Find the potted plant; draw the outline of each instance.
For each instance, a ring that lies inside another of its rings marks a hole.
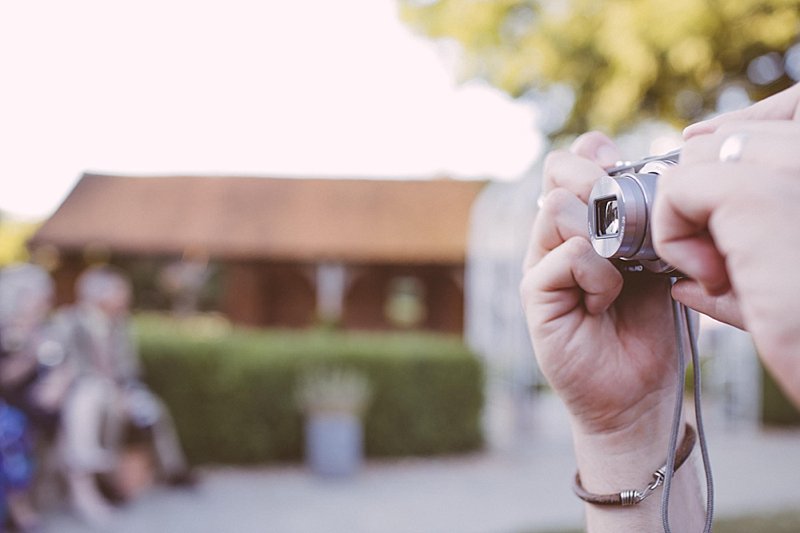
[[[304,373],[299,381],[297,389],[298,402],[305,415],[305,450],[306,460],[315,474],[330,477],[346,477],[354,475],[358,471],[363,459],[363,430],[361,417],[367,406],[371,395],[371,388],[367,377],[362,373],[352,369],[332,368],[319,368]]]

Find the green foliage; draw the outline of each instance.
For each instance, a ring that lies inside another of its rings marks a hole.
[[[714,525],[714,533],[750,533],[754,532],[773,533],[795,533],[800,530],[800,514],[796,511],[783,512],[785,513],[767,514],[760,516],[730,518],[715,520]],[[581,533],[581,530],[560,530],[558,531],[549,531],[546,533]],[[541,533],[545,533],[538,530],[532,530],[532,532]]]
[[[143,317],[137,320],[137,330],[148,383],[169,405],[187,454],[193,463],[248,463],[300,459],[302,452],[302,415],[295,390],[303,375],[320,367],[353,369],[367,377],[371,386],[371,400],[365,414],[365,447],[368,456],[429,455],[473,450],[481,446],[480,414],[483,402],[481,363],[455,337],[424,334],[362,334],[321,331],[296,332],[228,330],[216,326],[183,324],[161,317]]]
[[[784,394],[770,373],[762,368],[762,420],[764,424],[781,426],[790,425],[796,425],[800,424],[800,412]]]
[[[772,52],[784,53],[796,40],[800,23],[800,0],[560,0],[441,0],[430,2],[401,0],[401,14],[407,22],[430,37],[455,39],[465,52],[465,78],[479,77],[517,97],[561,83],[573,90],[576,102],[560,133],[577,133],[596,128],[615,132],[649,116],[684,126],[714,109],[720,88],[733,82],[745,87],[755,100],[785,88],[793,82],[785,75],[762,86],[749,80],[746,72],[751,60]]]
[[[732,519],[720,520],[717,527],[714,530],[718,533],[745,533],[758,532],[781,533],[792,533],[800,531],[800,513],[794,512],[784,512],[786,513],[773,514],[757,517],[747,517]]]
[[[361,415],[368,403],[371,396],[371,390],[368,378],[357,370],[337,368],[326,365],[322,367],[308,371],[301,375],[296,386],[297,398],[297,403],[304,413],[311,415],[318,413],[335,413]]]
[[[27,261],[29,257],[25,244],[29,237],[31,237],[38,227],[38,223],[23,222],[4,219],[0,219],[0,267],[13,263]]]

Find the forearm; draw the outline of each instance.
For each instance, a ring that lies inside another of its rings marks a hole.
[[[616,493],[628,489],[640,490],[653,481],[652,473],[666,462],[670,425],[661,421],[628,429],[623,433],[608,435],[587,435],[579,430],[573,431],[577,465],[583,487],[591,493],[602,494]],[[661,504],[663,486],[639,504],[626,507],[586,504],[587,532],[592,533],[617,533],[621,531],[633,531],[646,533],[662,531]],[[673,531],[688,532],[703,530],[704,516],[704,497],[698,475],[697,461],[700,455],[696,448],[674,476],[671,485],[670,524]]]

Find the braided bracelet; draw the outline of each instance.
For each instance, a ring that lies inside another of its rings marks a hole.
[[[581,483],[580,474],[576,473],[573,489],[576,495],[581,499],[591,504],[609,506],[630,506],[640,503],[656,490],[663,482],[667,468],[665,464],[653,473],[653,481],[642,490],[630,489],[613,494],[596,494],[590,493],[584,489]],[[685,462],[693,450],[696,440],[696,433],[693,427],[686,423],[684,437],[677,451],[674,472]]]

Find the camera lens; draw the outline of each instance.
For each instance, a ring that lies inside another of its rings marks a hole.
[[[678,163],[678,152],[672,152],[663,156],[646,158],[637,163],[626,164],[610,170],[608,175],[602,177],[596,181],[589,196],[588,207],[588,234],[594,250],[601,256],[610,259],[626,261],[626,271],[636,271],[645,270],[656,273],[674,273],[674,268],[660,260],[654,249],[650,232],[650,209],[656,194],[658,177],[669,167]]]
[[[618,208],[618,201],[616,196],[598,199],[595,203],[597,224],[596,225],[596,237],[609,237],[618,235],[620,227]]]
[[[602,256],[608,258],[640,259],[637,255],[645,239],[647,220],[647,202],[641,185],[634,174],[626,174],[621,176],[606,176],[598,180],[595,184],[589,198],[589,233],[593,247]]]

